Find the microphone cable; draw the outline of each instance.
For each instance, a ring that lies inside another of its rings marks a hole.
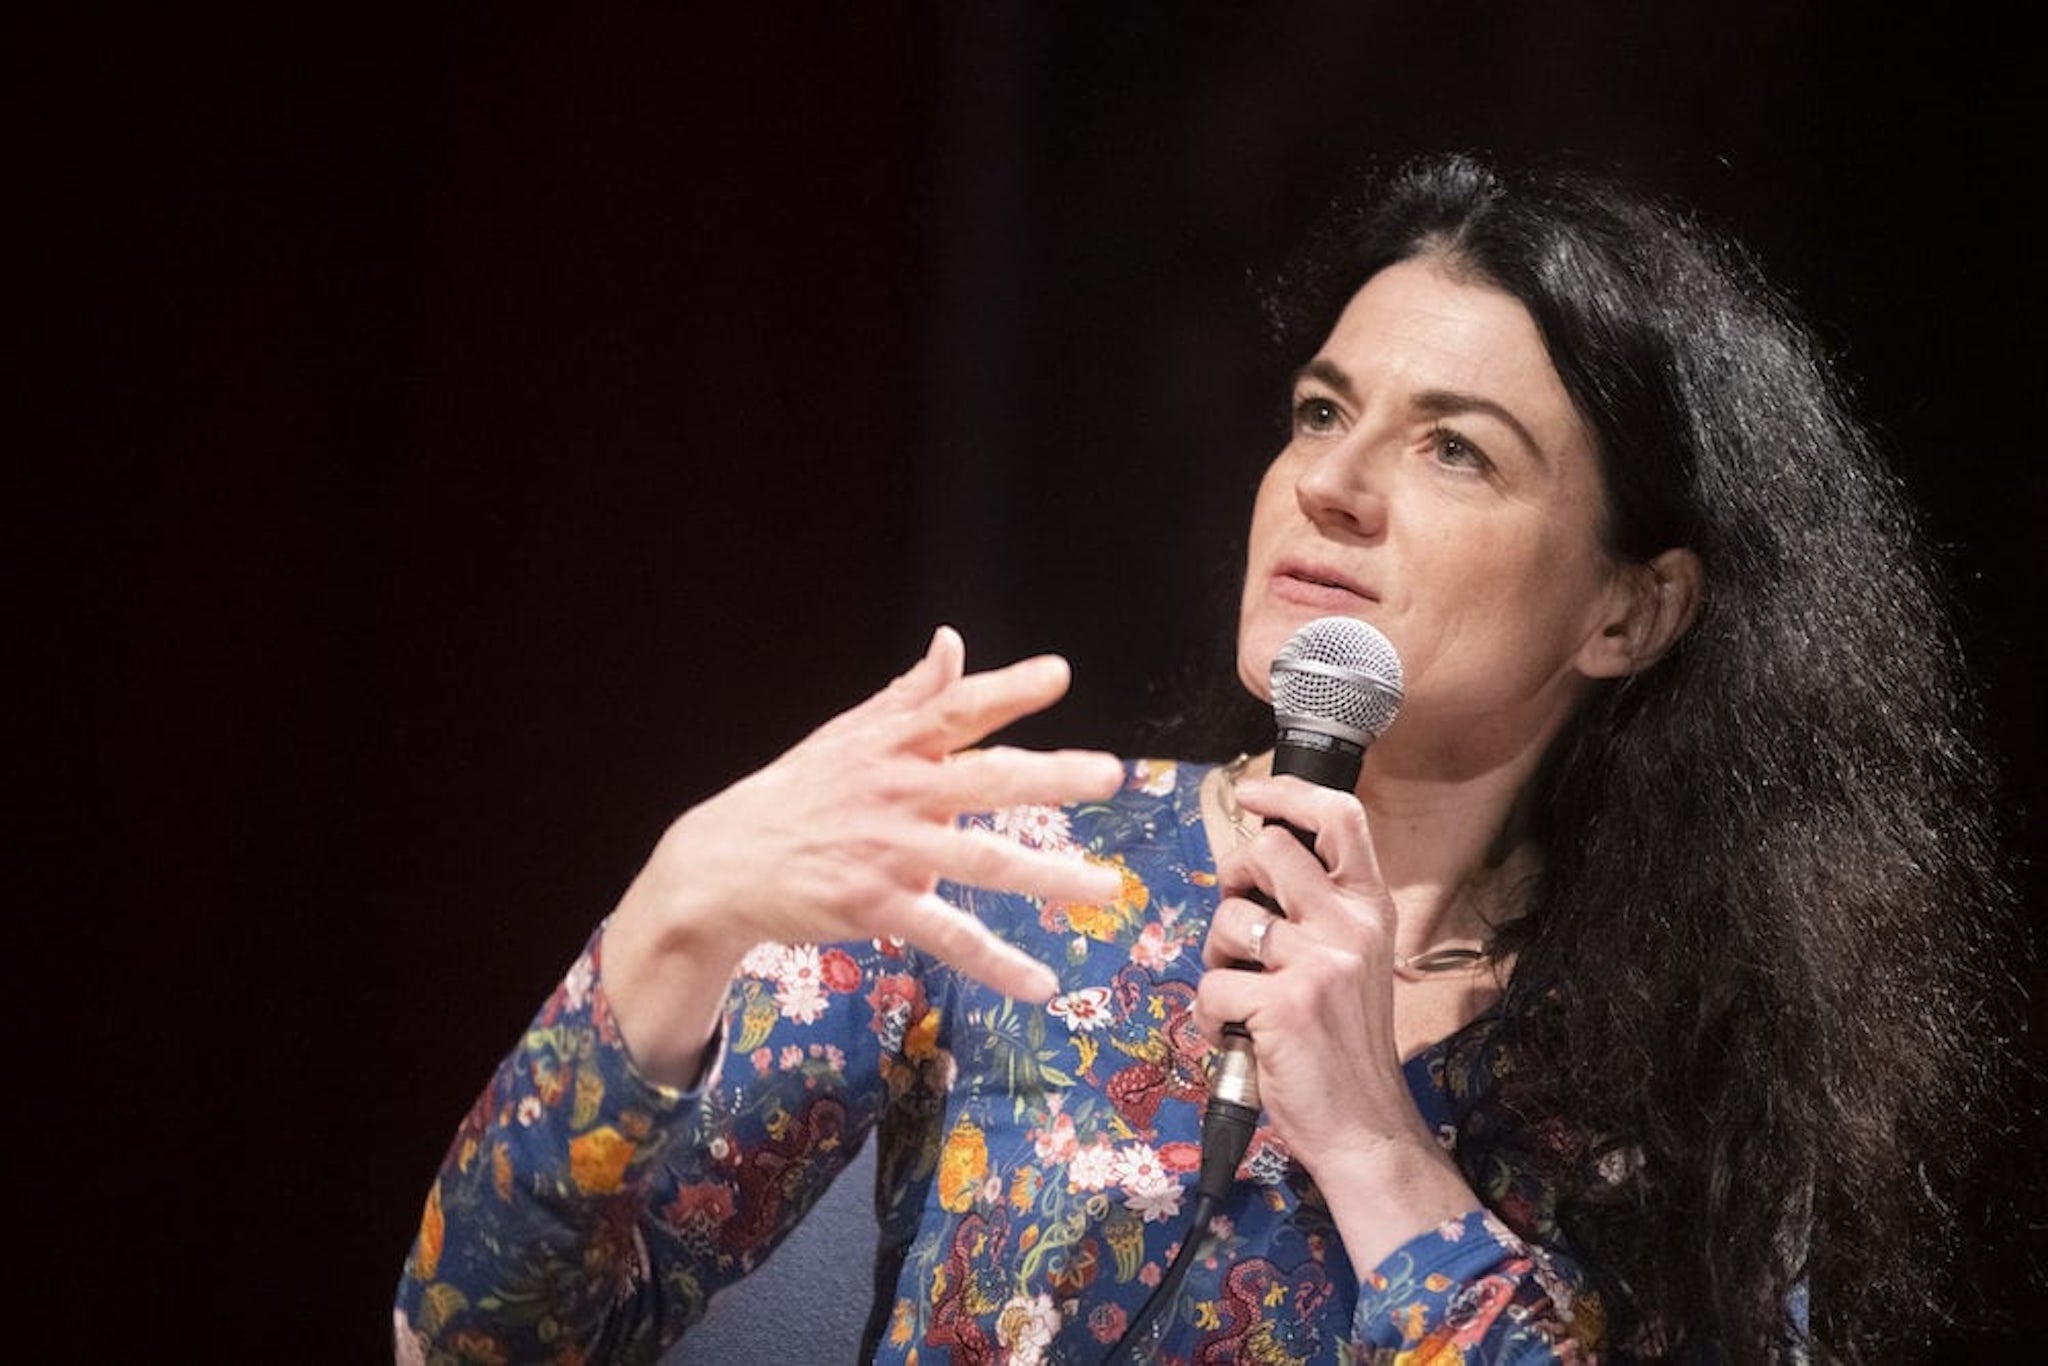
[[[1170,1311],[1178,1299],[1179,1289],[1201,1246],[1208,1242],[1218,1201],[1204,1190],[1198,1194],[1190,1230],[1173,1262],[1119,1340],[1104,1359],[1105,1366],[1140,1366],[1153,1360],[1170,1319]],[[1205,1124],[1204,1145],[1206,1167],[1208,1143]]]

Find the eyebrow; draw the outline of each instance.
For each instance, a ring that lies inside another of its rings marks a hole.
[[[1427,389],[1416,396],[1415,403],[1430,415],[1441,417],[1477,413],[1489,416],[1508,428],[1533,456],[1548,464],[1548,455],[1521,421],[1505,406],[1479,395],[1447,389]],[[1354,406],[1359,402],[1358,391],[1347,373],[1328,357],[1316,357],[1296,372],[1295,383],[1308,379],[1322,383]]]

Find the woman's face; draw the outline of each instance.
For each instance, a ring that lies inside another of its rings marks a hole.
[[[1443,763],[1487,766],[1542,746],[1595,678],[1613,673],[1614,622],[1626,588],[1603,544],[1604,500],[1594,438],[1555,373],[1531,316],[1515,297],[1486,284],[1461,282],[1428,258],[1398,263],[1370,279],[1350,301],[1325,343],[1294,383],[1291,438],[1261,482],[1254,509],[1240,622],[1239,672],[1248,688],[1267,697],[1271,659],[1294,630],[1317,616],[1338,613],[1365,619],[1388,635],[1403,660],[1407,697],[1389,739]]]

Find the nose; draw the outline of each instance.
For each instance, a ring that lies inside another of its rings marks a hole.
[[[1387,475],[1361,431],[1355,429],[1343,439],[1320,444],[1307,453],[1295,479],[1295,497],[1304,516],[1325,532],[1347,538],[1364,539],[1376,538],[1385,531],[1388,513],[1385,484]]]

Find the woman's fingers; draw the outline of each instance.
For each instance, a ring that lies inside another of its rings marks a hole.
[[[1049,900],[1083,903],[1107,903],[1122,892],[1121,874],[1110,866],[1087,861],[1077,853],[1034,849],[981,828],[958,828],[944,831],[917,852],[938,877],[961,885],[1024,893]]]
[[[860,703],[828,720],[813,732],[814,737],[827,737],[861,728],[884,718],[906,716],[928,703],[945,688],[960,679],[964,670],[964,643],[956,630],[942,625],[936,629],[923,655],[910,667]]]
[[[904,719],[905,739],[915,747],[934,755],[967,748],[1015,721],[1050,706],[1064,696],[1071,683],[1071,666],[1059,655],[1039,655],[990,671],[960,675]]]
[[[965,664],[965,642],[955,628],[942,625],[935,629],[924,654],[916,664],[895,682],[900,683],[904,701],[914,705],[925,700],[963,676]]]
[[[930,869],[938,878],[968,886],[1013,891],[1050,900],[1084,903],[1103,903],[1122,893],[1122,875],[1114,868],[1086,860],[1077,853],[1032,849],[981,828],[953,828],[905,838],[903,849],[912,867]],[[900,900],[890,899],[864,931],[900,937],[1006,995],[1036,1003],[1049,999],[1058,986],[1053,970],[993,934],[969,913],[931,892]]]
[[[922,659],[875,694],[819,727],[813,737],[822,740],[855,740],[865,733],[888,748],[898,747],[934,760],[972,745],[1017,720],[1048,707],[1064,696],[1071,682],[1071,668],[1063,657],[1049,654],[1028,658],[997,669],[971,674],[964,672],[964,644],[956,630],[938,627]]]
[[[1022,805],[1058,805],[1079,800],[1100,800],[1113,794],[1124,781],[1123,765],[1115,756],[1097,751],[1070,750],[1038,751],[996,747],[956,753],[929,778],[927,792],[933,813],[941,815],[990,811]]]
[[[941,626],[918,662],[864,702],[833,719],[772,763],[684,814],[658,852],[661,884],[717,920],[733,938],[795,940],[923,935],[961,968],[1008,990],[1035,991],[1042,975],[969,921],[966,928],[919,911],[910,926],[897,922],[941,880],[1068,902],[1107,901],[1122,892],[1119,874],[1074,854],[1032,848],[959,823],[962,814],[1107,797],[1123,783],[1123,765],[1111,755],[1086,751],[1035,752],[1005,747],[955,752],[1062,696],[1071,677],[1064,659],[1047,655],[981,674],[964,674],[964,646],[957,632]]]
[[[1362,806],[1352,793],[1315,786],[1293,777],[1241,781],[1237,797],[1247,811],[1313,833],[1313,857],[1275,823],[1261,830],[1257,838],[1227,862],[1222,871],[1226,890],[1243,890],[1255,885],[1273,897],[1295,920],[1312,921],[1331,903],[1330,891],[1350,893],[1353,901],[1362,898],[1390,914],[1391,908]]]
[[[1285,920],[1266,907],[1244,897],[1228,897],[1219,904],[1203,947],[1203,962],[1208,968],[1241,967],[1276,968],[1281,965],[1282,951],[1279,946],[1283,928],[1299,932],[1300,926],[1288,926]]]
[[[1284,998],[1285,986],[1256,972],[1226,967],[1204,973],[1196,995],[1193,1012],[1196,1026],[1211,1044],[1220,1044],[1225,1023],[1242,1024],[1258,1045],[1266,1026],[1266,1015],[1275,1000]]]
[[[1036,1004],[1049,1000],[1058,989],[1058,980],[1051,968],[1003,940],[970,915],[934,894],[915,899],[900,916],[901,938],[1003,994]]]
[[[1251,840],[1219,863],[1220,888],[1222,896],[1247,898],[1281,908],[1282,913],[1309,923],[1322,918],[1316,903],[1329,897],[1334,889],[1330,874],[1315,857],[1288,831],[1275,824],[1260,830]]]
[[[1238,802],[1248,811],[1270,821],[1280,821],[1312,833],[1316,857],[1333,871],[1355,843],[1371,850],[1363,810],[1355,795],[1348,791],[1318,786],[1297,777],[1244,778],[1237,786]]]

